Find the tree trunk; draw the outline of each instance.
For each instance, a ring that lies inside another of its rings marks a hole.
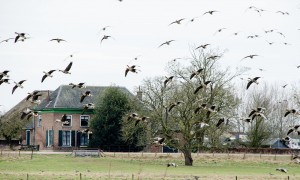
[[[185,165],[188,166],[192,166],[193,164],[193,160],[191,155],[191,151],[189,150],[184,150],[181,152],[183,152],[185,160]]]

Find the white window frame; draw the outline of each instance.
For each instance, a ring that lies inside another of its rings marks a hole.
[[[81,115],[80,118],[80,127],[89,127],[90,116],[88,115]],[[88,126],[83,126],[81,125],[82,117],[88,117]]]
[[[72,115],[67,115],[66,114],[67,118],[69,116],[70,118],[70,124],[68,125],[66,125],[62,123],[62,126],[65,127],[72,127]]]

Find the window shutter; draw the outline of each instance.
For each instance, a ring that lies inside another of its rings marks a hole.
[[[81,133],[82,132],[77,132],[77,147],[80,147]]]
[[[75,130],[72,130],[71,133],[71,146],[75,146]]]
[[[59,140],[58,138],[59,142],[58,140],[58,146],[62,146],[62,130],[60,130],[59,129],[58,134]]]
[[[48,130],[46,130],[46,144],[45,142],[47,148],[48,146]]]

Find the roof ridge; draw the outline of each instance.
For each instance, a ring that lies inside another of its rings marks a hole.
[[[54,103],[53,108],[55,108],[58,100],[59,98],[58,97],[60,96],[61,90],[63,85],[61,85],[60,87],[59,85],[59,90]]]

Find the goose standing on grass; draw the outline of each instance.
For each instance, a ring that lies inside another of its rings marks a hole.
[[[27,80],[22,80],[18,82],[14,82],[15,84],[15,85],[12,90],[12,95],[18,87],[23,88],[23,85],[22,84]]]
[[[51,77],[52,79],[53,75],[51,74],[57,70],[51,70],[47,72],[43,71],[44,74],[41,81],[42,83],[47,77]]]
[[[174,167],[178,167],[178,165],[174,163],[169,163],[168,162],[167,167],[173,166]]]
[[[89,96],[93,96],[92,95],[90,90],[86,90],[88,91],[85,91],[85,93],[82,93],[80,100],[81,104],[85,98],[85,97]]]
[[[58,70],[61,72],[65,74],[72,74],[69,72],[72,66],[73,63],[72,60],[64,70]]]
[[[254,84],[259,84],[257,80],[262,77],[256,77],[252,79],[250,78],[248,78],[248,81],[250,82],[247,83],[246,90],[252,85],[250,84],[256,83]]]

